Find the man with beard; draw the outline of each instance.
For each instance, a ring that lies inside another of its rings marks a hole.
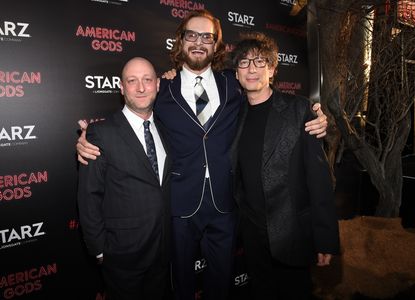
[[[203,273],[203,298],[210,300],[225,300],[228,296],[231,281],[236,218],[232,193],[232,172],[230,158],[230,148],[236,132],[238,112],[243,100],[239,83],[236,79],[233,71],[222,71],[225,48],[222,39],[222,32],[219,20],[206,10],[190,12],[183,20],[176,32],[176,42],[172,50],[171,57],[179,74],[172,80],[162,80],[154,111],[170,144],[170,152],[173,162],[171,178],[172,250],[172,278],[175,300],[194,300],[196,288],[195,263],[199,250],[207,262],[207,267]],[[320,110],[320,117],[310,123],[306,130],[324,137],[327,124],[326,119]],[[78,153],[84,157],[94,159],[98,149],[93,147],[81,136],[77,145]]]
[[[219,21],[206,11],[196,11],[189,14],[179,26],[176,32],[176,42],[172,50],[171,56],[176,68],[180,73],[172,81],[164,81],[159,93],[155,109],[167,133],[173,155],[173,163],[171,180],[172,210],[172,273],[173,287],[176,300],[194,300],[196,283],[195,266],[199,248],[208,265],[203,274],[203,298],[214,300],[227,299],[231,280],[236,218],[231,190],[231,166],[229,156],[229,149],[236,131],[237,116],[242,99],[238,83],[231,72],[213,72],[222,69],[222,59],[225,53]]]

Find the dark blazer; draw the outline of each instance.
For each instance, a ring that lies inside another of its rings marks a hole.
[[[233,210],[234,202],[231,190],[232,182],[232,172],[230,158],[230,148],[236,132],[237,118],[242,99],[239,83],[235,79],[234,73],[230,71],[219,72],[214,74],[220,97],[220,103],[207,130],[200,124],[195,114],[181,94],[181,76],[177,76],[172,80],[162,80],[159,93],[154,108],[155,113],[160,122],[171,147],[170,152],[173,161],[171,184],[172,216],[190,216],[198,210],[203,196],[206,166],[209,166],[210,181],[213,201],[218,212],[228,212]]]
[[[120,110],[104,121],[90,124],[87,131],[87,140],[100,147],[101,155],[95,160],[90,160],[87,166],[80,165],[79,175],[78,200],[80,220],[86,245],[91,255],[106,254],[138,254],[144,266],[156,259],[168,259],[170,214],[169,199],[169,157],[167,156],[164,169],[163,182],[161,187],[153,170],[142,145],[122,112]],[[167,254],[160,256],[160,251]],[[166,143],[163,143],[167,153]]]
[[[271,99],[272,103],[266,126],[262,160],[262,182],[265,199],[268,236],[272,258],[289,265],[306,265],[316,258],[316,253],[325,253],[336,254],[339,250],[338,224],[335,212],[333,189],[328,165],[321,141],[305,132],[304,123],[314,118],[308,100],[301,97],[284,94],[274,90]],[[247,104],[242,108],[239,128],[233,147],[233,165],[236,170],[235,193],[238,204],[244,202],[244,193],[237,164],[238,144],[240,136],[247,113]]]

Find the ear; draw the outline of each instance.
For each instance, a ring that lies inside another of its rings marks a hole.
[[[238,72],[236,71],[235,70],[235,75],[237,80],[239,80]]]
[[[124,92],[123,83],[121,80],[120,85],[120,91],[123,96],[124,94]]]
[[[268,66],[269,73],[269,77],[271,78],[275,76],[276,74],[276,72],[277,66]]]
[[[157,78],[157,92],[159,92],[160,82],[160,78]]]

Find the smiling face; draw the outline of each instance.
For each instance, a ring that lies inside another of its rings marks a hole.
[[[248,68],[243,68],[237,67],[236,76],[244,90],[245,90],[249,99],[251,95],[256,97],[255,98],[265,98],[264,101],[268,98],[270,91],[270,78],[272,78],[276,67],[271,67],[268,63],[263,67],[256,67],[252,59],[259,57],[266,58],[261,56],[261,54],[257,52],[249,51],[245,58],[251,59]]]
[[[195,73],[200,74],[207,69],[210,65],[213,59],[214,53],[216,49],[216,43],[214,42],[211,44],[206,44],[202,42],[202,38],[199,36],[196,41],[190,42],[182,38],[183,44],[183,48],[182,53],[184,62],[184,66]],[[203,17],[193,17],[187,22],[185,30],[191,30],[198,33],[210,33],[214,34],[214,25],[212,21],[207,18]]]
[[[146,119],[151,116],[152,109],[159,87],[160,80],[157,77],[154,69],[150,62],[142,58],[133,58],[125,65],[122,73],[121,88],[121,93],[124,97],[126,106],[132,111],[144,119]]]

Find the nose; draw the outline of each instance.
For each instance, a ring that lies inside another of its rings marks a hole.
[[[199,35],[196,40],[195,42],[197,45],[201,45],[202,43],[202,37]]]
[[[253,60],[250,60],[248,68],[248,71],[251,73],[256,72],[256,67]]]
[[[145,88],[144,89],[144,85],[141,80],[139,80],[137,81],[136,90],[139,92],[144,92]]]

